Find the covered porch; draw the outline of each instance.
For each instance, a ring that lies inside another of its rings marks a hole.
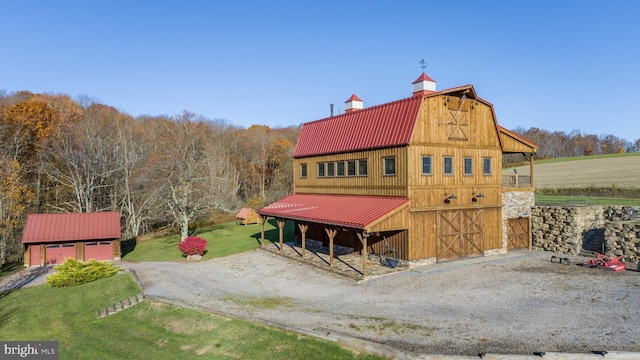
[[[410,200],[406,198],[316,194],[293,194],[258,211],[262,228],[261,235],[261,245],[263,249],[329,269],[342,269],[345,274],[353,274],[363,278],[381,271],[375,264],[384,263],[388,254],[383,254],[390,246],[386,235],[398,242],[406,237],[408,226],[408,209]],[[277,221],[279,232],[279,243],[265,244],[264,225],[269,216]],[[295,221],[296,233],[294,238],[284,239],[284,227],[287,221]],[[369,251],[375,251],[374,255],[370,257]],[[370,273],[371,269],[376,269],[375,273]],[[354,257],[360,260],[355,264]]]
[[[521,189],[526,189],[529,191],[533,191],[534,187],[534,159],[537,149],[537,145],[534,143],[502,127],[499,127],[502,150],[503,154],[521,154],[525,160],[529,163],[528,173],[518,173],[515,169],[513,174],[507,174],[503,173],[502,178],[502,188]]]

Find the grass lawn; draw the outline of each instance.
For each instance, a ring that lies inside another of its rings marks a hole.
[[[203,256],[204,260],[235,254],[258,248],[260,244],[261,225],[242,225],[232,222],[198,229],[194,234],[207,240],[207,253]],[[123,245],[123,260],[130,261],[180,261],[184,259],[178,248],[180,234],[176,234],[137,242],[134,246]],[[265,241],[279,242],[279,232],[275,220],[271,219],[265,223]],[[287,221],[284,234],[285,239],[292,239],[294,232],[294,225],[293,221]]]
[[[545,205],[606,205],[629,206],[640,206],[640,199],[636,198],[599,197],[563,195],[557,195],[535,194],[535,200],[536,204]]]
[[[23,289],[0,295],[0,340],[22,340],[59,341],[60,359],[220,359],[231,358],[254,359],[384,359],[381,357],[354,353],[333,343],[264,327],[240,320],[232,320],[201,312],[164,304],[146,301],[110,316],[101,319],[97,318],[97,310],[139,292],[139,288],[128,274],[121,274],[72,288],[51,288],[46,285]]]

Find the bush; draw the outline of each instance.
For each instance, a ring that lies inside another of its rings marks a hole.
[[[47,283],[52,287],[67,287],[79,285],[115,275],[121,269],[109,263],[92,260],[82,263],[69,257],[64,263],[56,267],[56,273],[47,277]]]
[[[207,242],[205,239],[195,236],[189,236],[179,243],[179,249],[183,254],[184,256],[195,255],[204,255],[207,244]]]

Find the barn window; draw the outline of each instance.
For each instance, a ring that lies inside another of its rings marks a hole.
[[[98,244],[98,242],[87,242],[86,244],[85,242],[85,247],[97,246]]]
[[[354,160],[350,160],[352,161],[347,161],[347,176],[355,176],[356,174],[356,161]]]
[[[110,245],[111,243],[112,242],[104,241],[100,241],[99,244],[102,245]]]
[[[463,159],[464,163],[464,175],[472,175],[473,173],[473,163],[472,158],[468,157],[466,157]]]
[[[422,175],[432,175],[432,156],[422,156]]]
[[[324,177],[325,175],[325,163],[318,163],[318,177]]]
[[[483,175],[491,175],[491,158],[483,158]]]
[[[307,176],[307,164],[305,163],[301,164],[300,165],[300,177],[302,178],[306,178]]]
[[[330,177],[334,177],[335,175],[335,163],[331,162],[327,163],[327,176]]]
[[[46,245],[46,248],[58,248],[61,246],[58,244],[53,244],[49,245]]]
[[[358,160],[358,176],[367,176],[367,160],[365,159],[363,160]]]
[[[444,175],[452,175],[454,174],[453,165],[453,157],[444,157]]]
[[[341,177],[345,175],[345,171],[344,162],[342,161],[336,163],[336,176],[337,176]]]
[[[384,175],[387,176],[392,176],[396,174],[396,161],[395,157],[387,157],[383,158]]]

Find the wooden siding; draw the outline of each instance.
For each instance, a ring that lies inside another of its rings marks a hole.
[[[398,231],[374,233],[367,239],[368,246],[367,249],[367,253],[373,255],[378,255],[385,252],[384,245],[384,238],[386,238],[388,244],[394,248],[396,252],[396,259],[408,260],[409,253],[408,234],[408,230]]]
[[[394,230],[409,229],[409,207],[405,206],[404,208],[384,218],[379,222],[372,225],[368,228],[368,232],[376,232]]]
[[[380,196],[407,197],[407,147],[398,147],[331,155],[294,159],[294,179],[295,193],[339,194]],[[317,164],[321,163],[354,160],[367,159],[367,176],[317,177]],[[396,174],[392,176],[383,176],[383,161],[384,157],[396,157]],[[303,162],[307,164],[307,178],[300,178],[300,166]]]
[[[433,97],[425,98],[420,109],[419,120],[415,128],[411,144],[443,145],[450,147],[461,146],[479,148],[488,148],[500,150],[500,140],[498,136],[498,127],[491,107],[481,102],[475,103],[475,99],[467,99],[454,122],[457,110],[458,97],[446,95]],[[462,131],[466,131],[466,140],[462,139],[455,123],[459,121],[461,125]]]
[[[415,260],[427,258],[435,258],[437,255],[437,236],[438,232],[437,225],[437,217],[438,211],[415,211],[410,214],[411,218],[412,226],[409,231],[409,239],[408,243],[409,249],[407,260]],[[490,250],[502,248],[502,212],[500,207],[496,208],[486,207],[484,210],[484,250]],[[450,211],[456,209],[446,209]]]

